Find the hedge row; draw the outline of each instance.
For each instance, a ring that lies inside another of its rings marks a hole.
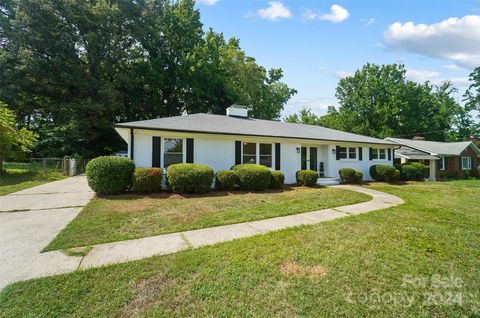
[[[210,191],[214,177],[216,188],[222,190],[232,190],[238,185],[240,189],[248,191],[257,191],[269,188],[276,189],[282,188],[285,180],[284,173],[277,171],[271,171],[264,166],[252,164],[244,164],[235,166],[230,170],[218,170],[215,176],[211,167],[201,164],[183,163],[168,166],[166,173],[166,185],[176,193],[205,193]],[[88,183],[97,194],[120,194],[130,189],[138,193],[152,193],[161,191],[163,179],[163,170],[159,168],[135,168],[134,162],[127,158],[109,156],[111,157],[99,157],[89,162],[86,171]]]

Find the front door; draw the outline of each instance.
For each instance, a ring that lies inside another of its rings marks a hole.
[[[318,157],[317,155],[318,151],[317,147],[301,147],[301,169],[304,170],[309,170],[318,171]]]

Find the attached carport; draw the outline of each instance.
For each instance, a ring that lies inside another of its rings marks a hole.
[[[429,181],[436,181],[436,177],[437,163],[440,158],[432,155],[428,153],[404,146],[403,146],[395,151],[395,158],[400,159],[400,163],[405,163],[411,161],[418,162],[424,161],[428,161],[429,171]]]

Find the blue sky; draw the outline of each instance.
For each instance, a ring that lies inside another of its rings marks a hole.
[[[296,88],[298,92],[285,107],[284,115],[290,114],[305,106],[320,114],[324,114],[328,105],[336,105],[335,88],[339,79],[353,72],[368,62],[380,64],[395,63],[405,63],[408,78],[417,81],[430,80],[436,84],[448,79],[463,93],[468,85],[467,76],[476,66],[480,66],[480,0],[464,1],[416,1],[412,0],[396,1],[309,1],[213,0],[196,0],[205,29],[210,27],[228,37],[237,37],[247,54],[256,58],[258,63],[268,68],[281,67],[284,71],[284,81],[290,86]]]

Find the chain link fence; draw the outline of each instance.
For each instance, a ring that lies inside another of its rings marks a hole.
[[[32,165],[36,168],[40,170],[51,170],[58,171],[67,176],[72,176],[84,173],[86,166],[90,159],[80,159],[58,158],[30,158],[29,160]]]

